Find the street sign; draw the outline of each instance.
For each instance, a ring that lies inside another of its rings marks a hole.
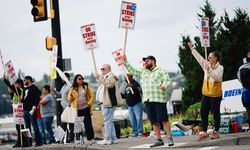
[[[201,21],[201,46],[204,47],[210,47],[210,43],[209,28],[209,18],[202,18]]]
[[[95,25],[93,24],[88,24],[90,25],[85,25],[80,28],[83,40],[83,43],[85,47],[85,50],[92,50],[96,48],[99,48],[99,44],[96,33]]]
[[[9,79],[11,84],[14,84],[16,79],[16,76],[14,68],[10,59],[5,65],[5,66],[8,76]]]
[[[129,2],[123,1],[122,2],[121,6],[120,19],[119,24],[119,28],[123,28],[133,30],[135,25],[136,13],[137,6],[136,3]]]

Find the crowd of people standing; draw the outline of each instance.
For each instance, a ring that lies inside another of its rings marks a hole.
[[[23,113],[24,125],[16,125],[18,136],[18,142],[12,147],[27,147],[32,146],[32,138],[26,138],[20,135],[20,130],[25,128],[31,130],[32,125],[34,136],[35,146],[40,146],[46,144],[50,144],[63,141],[56,141],[53,129],[54,109],[55,96],[60,96],[63,109],[70,105],[75,110],[78,117],[84,117],[83,121],[86,133],[87,141],[91,144],[95,143],[94,138],[94,131],[91,117],[93,113],[93,108],[94,100],[97,100],[102,109],[104,126],[104,135],[102,141],[97,142],[97,144],[109,145],[118,143],[114,122],[114,114],[116,107],[121,106],[123,102],[122,98],[125,99],[128,106],[129,116],[132,129],[132,133],[131,137],[143,137],[143,122],[142,118],[143,114],[142,108],[144,103],[146,107],[148,118],[152,124],[156,139],[155,143],[150,146],[155,147],[165,145],[161,135],[161,123],[166,133],[168,146],[173,146],[174,142],[171,133],[171,129],[166,105],[167,101],[167,89],[170,85],[170,79],[168,73],[156,63],[156,58],[150,55],[142,58],[143,64],[141,69],[134,68],[128,61],[126,56],[124,56],[124,61],[127,72],[126,79],[126,84],[125,91],[121,92],[118,82],[118,77],[113,73],[110,64],[104,64],[101,68],[101,75],[97,74],[96,78],[99,82],[99,87],[95,96],[90,84],[86,82],[81,74],[76,74],[71,85],[70,81],[70,75],[65,73],[68,82],[63,80],[63,85],[60,91],[55,90],[52,86],[46,85],[40,90],[37,86],[33,84],[33,78],[25,75],[24,80],[18,78],[13,86],[3,75],[3,79],[8,88],[14,104],[23,104]],[[220,54],[215,51],[211,52],[206,60],[193,48],[192,43],[188,43],[192,54],[204,71],[204,78],[202,90],[201,109],[201,116],[202,122],[201,127],[202,131],[197,140],[200,141],[208,138],[215,139],[221,138],[218,132],[220,127],[220,105],[222,98],[222,80],[224,68],[220,63]],[[61,122],[60,126],[66,133],[66,143],[75,142],[75,139],[83,143],[83,133],[74,134],[74,123],[70,122]],[[249,115],[250,109],[249,100],[250,96],[249,87],[243,86],[242,101]],[[212,135],[208,135],[207,131],[209,110],[213,113],[214,123],[214,130]],[[248,52],[246,60],[239,63],[239,68],[246,63],[249,63],[250,51]],[[136,81],[133,77],[135,77],[141,81]],[[23,145],[20,144],[23,140]]]

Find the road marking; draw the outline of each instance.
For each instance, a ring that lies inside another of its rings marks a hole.
[[[196,150],[212,150],[217,148],[219,148],[215,146],[213,147],[206,147],[198,149]]]
[[[142,144],[144,145],[132,146],[134,147],[129,147],[129,149],[146,149],[144,148],[149,149],[152,148],[149,146],[153,144]],[[187,144],[188,143],[175,143],[175,145],[174,146],[170,146],[172,147],[179,146]],[[165,148],[169,147],[166,143],[165,145],[157,147],[154,148]]]

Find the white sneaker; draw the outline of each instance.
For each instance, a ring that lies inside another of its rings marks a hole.
[[[97,144],[102,145],[111,145],[112,143],[112,141],[110,140],[104,140],[97,142]]]
[[[87,140],[86,144],[89,145],[91,145],[95,143],[95,140],[93,139],[91,140]]]
[[[118,144],[118,140],[116,139],[117,140],[112,140],[112,144]]]

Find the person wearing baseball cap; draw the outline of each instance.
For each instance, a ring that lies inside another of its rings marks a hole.
[[[167,142],[168,146],[173,146],[174,142],[171,135],[170,124],[168,117],[167,107],[167,89],[169,85],[170,87],[170,79],[168,73],[162,68],[157,65],[156,64],[156,59],[154,56],[150,55],[146,57],[141,58],[144,63],[144,67],[140,70],[136,69],[130,65],[127,61],[126,56],[124,58],[125,65],[129,73],[134,76],[140,79],[143,95],[143,101],[146,105],[149,120],[150,120],[153,125],[153,130],[154,128],[156,138],[157,138],[156,142],[152,145],[149,147],[155,147],[164,145],[164,143],[161,137],[160,128],[160,123],[162,122],[165,130],[167,134]]]

